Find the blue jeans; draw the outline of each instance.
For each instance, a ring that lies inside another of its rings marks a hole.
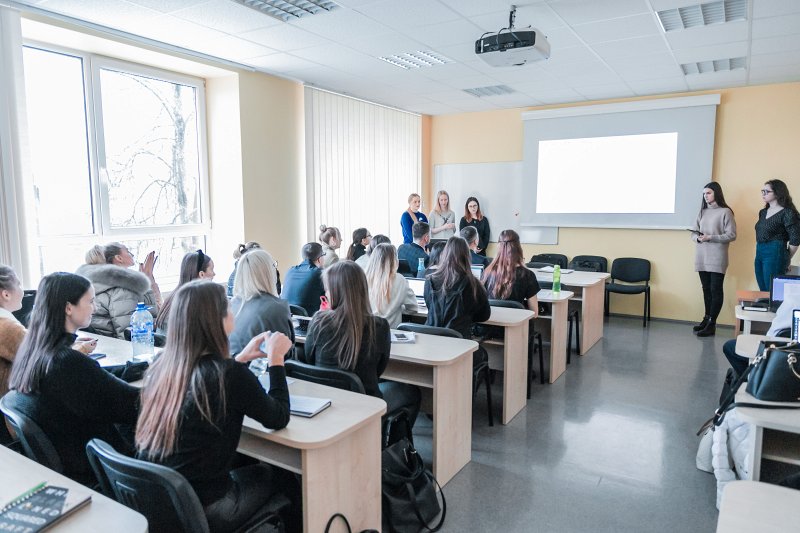
[[[781,241],[770,241],[763,243],[757,243],[755,260],[754,265],[756,278],[760,291],[770,291],[771,287],[772,278],[785,273],[787,268],[787,256],[785,243]]]

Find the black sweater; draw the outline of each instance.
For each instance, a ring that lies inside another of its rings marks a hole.
[[[426,278],[424,289],[424,297],[428,311],[426,325],[453,329],[461,334],[463,338],[467,339],[471,338],[471,329],[474,323],[489,320],[491,312],[486,291],[479,281],[470,274],[471,279],[467,278],[463,279],[454,287],[448,290],[444,289],[440,284],[438,276],[435,274]],[[476,290],[472,291],[474,283]]]
[[[40,382],[39,391],[34,394],[21,394],[17,396],[19,403],[18,408],[36,422],[50,439],[61,458],[65,475],[84,484],[95,484],[95,479],[88,463],[85,448],[90,439],[99,438],[107,442],[120,452],[131,453],[130,445],[121,439],[113,424],[135,425],[138,413],[139,390],[118,379],[101,368],[98,363],[87,356],[70,348],[77,336],[65,333],[62,345],[56,353],[48,370]]]
[[[758,221],[755,226],[757,242],[762,243],[773,241],[780,241],[795,246],[800,245],[800,222],[797,215],[793,210],[785,208],[768,218],[766,216],[767,208],[763,208],[759,213]]]
[[[160,462],[165,465],[175,469],[185,477],[193,487],[204,507],[218,500],[231,488],[232,482],[229,475],[241,434],[243,418],[247,416],[259,422],[269,429],[282,429],[289,423],[290,415],[289,395],[284,366],[273,366],[269,367],[270,391],[266,393],[256,377],[246,366],[231,359],[207,356],[202,359],[198,370],[210,394],[210,404],[218,407],[215,412],[219,413],[218,384],[223,380],[225,393],[225,416],[217,416],[216,423],[212,424],[201,416],[190,393],[187,393],[181,412],[181,420],[177,445],[173,453]],[[140,452],[138,457],[146,459],[146,453]]]

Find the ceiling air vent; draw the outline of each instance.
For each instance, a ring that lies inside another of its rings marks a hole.
[[[669,32],[690,28],[735,21],[746,20],[747,16],[747,0],[719,0],[711,2],[677,8],[658,11],[657,15],[664,31]]]
[[[453,60],[441,54],[431,51],[414,51],[388,56],[379,57],[379,59],[406,70],[429,67],[453,62]]]
[[[746,57],[736,57],[738,58],[722,59],[689,63],[681,65],[684,75],[712,73],[716,72],[737,70],[746,68]]]
[[[335,2],[327,0],[231,0],[234,2],[256,10],[276,19],[286,22],[292,20],[317,14],[321,12],[328,12],[340,7]]]
[[[515,92],[513,89],[505,85],[498,85],[496,86],[491,86],[467,89],[463,91],[475,97],[486,97],[510,94]]]

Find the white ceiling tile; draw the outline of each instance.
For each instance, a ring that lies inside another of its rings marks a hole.
[[[467,45],[461,44],[447,46],[438,48],[436,51],[451,59],[463,62],[468,62],[479,61],[485,65],[485,62],[479,59],[475,53],[474,42]]]
[[[625,83],[638,95],[646,95],[677,92],[684,92],[688,90],[688,86],[686,82],[685,77],[681,75],[667,78],[631,80]]]
[[[612,84],[607,84],[584,86],[575,86],[575,91],[590,100],[596,100],[614,98],[618,98],[634,96],[635,93],[626,84],[620,83],[610,83]]]
[[[454,105],[458,105],[462,103],[469,103],[478,98],[462,90],[452,89],[448,91],[439,91],[426,94],[427,97],[434,101],[444,103],[451,103]]]
[[[755,66],[751,67],[749,71],[751,83],[780,83],[800,80],[800,64],[793,66],[767,67],[761,67]]]
[[[589,44],[654,35],[659,35],[660,29],[652,14],[637,15],[573,26],[573,30],[585,41]]]
[[[428,68],[420,69],[420,75],[429,79],[445,81],[450,78],[480,75],[481,73],[472,68],[461,63],[450,63],[442,65],[438,65]]]
[[[748,21],[737,21],[728,23],[708,26],[691,28],[683,30],[668,32],[666,36],[671,48],[675,50],[683,48],[693,48],[717,44],[748,40]]]
[[[227,0],[210,0],[210,1],[173,13],[176,17],[227,33],[236,34],[245,32],[259,28],[282,24],[282,22],[258,11]]]
[[[502,83],[498,80],[485,76],[470,76],[472,77],[454,78],[447,78],[440,81],[446,85],[460,90],[474,88],[501,85]]]
[[[479,98],[475,97],[471,102],[460,102],[457,104],[451,104],[463,112],[479,112],[495,110],[501,108],[490,99],[486,98]]]
[[[665,78],[682,75],[682,71],[673,57],[669,54],[658,54],[650,56],[639,56],[620,60],[608,61],[612,68],[626,81],[635,80]]]
[[[753,0],[753,15],[754,19],[780,16],[800,12],[800,3],[796,0]]]
[[[620,83],[621,79],[619,74],[607,68],[602,69],[582,70],[578,69],[570,73],[559,75],[558,78],[567,86],[573,87],[587,85]]]
[[[463,45],[466,49],[474,48],[474,43],[480,36],[483,32],[478,27],[466,20],[462,19],[458,20],[410,28],[405,32],[408,36],[425,44],[431,50],[437,50],[442,47],[459,44]]]
[[[752,55],[750,59],[750,65],[754,67],[775,67],[800,65],[800,55],[795,52],[778,52],[780,53]]]
[[[541,68],[547,72],[556,76],[573,76],[577,73],[597,74],[608,71],[608,67],[599,60],[593,59],[589,61],[573,62],[549,62],[541,64]]]
[[[510,3],[506,0],[438,0],[444,5],[466,17],[472,17],[483,14],[497,12],[505,12],[507,23]],[[526,9],[530,6],[518,6],[518,13],[524,8]]]
[[[554,28],[566,26],[564,22],[546,3],[535,4],[522,6],[518,5],[515,21],[515,28],[522,29],[529,26],[541,30],[548,30]],[[485,31],[496,32],[501,29],[508,27],[509,17],[509,3],[505,3],[504,9],[497,10],[476,16],[469,16],[469,19]],[[453,0],[459,2],[462,0]]]
[[[593,61],[597,59],[597,56],[593,53],[591,49],[585,46],[574,46],[576,47],[564,48],[558,48],[551,51],[551,56],[543,63],[563,62],[567,63],[571,62],[588,61]]]
[[[394,55],[406,52],[410,52],[427,50],[425,44],[416,40],[410,38],[397,32],[393,32],[388,34],[377,36],[362,37],[347,41],[347,46],[362,53],[375,57]],[[453,60],[458,60],[459,58],[443,51],[443,49],[437,49],[436,52],[440,53]],[[468,52],[472,51],[472,47],[466,47]],[[457,48],[464,48],[460,44]]]
[[[542,104],[543,102],[529,95],[520,93],[513,93],[515,94],[502,95],[490,97],[489,99],[493,104],[503,108],[514,107],[534,107]]]
[[[128,2],[143,6],[164,13],[169,13],[190,7],[195,7],[210,0],[207,0],[137,0],[127,0]]]
[[[294,23],[297,27],[327,38],[335,42],[346,42],[367,37],[391,33],[391,28],[375,21],[353,10],[342,8],[328,13],[302,18]]]
[[[238,37],[265,46],[286,52],[314,46],[323,45],[329,43],[328,39],[299,28],[289,22],[279,24],[239,34]]]
[[[332,43],[327,45],[312,47],[294,51],[292,55],[320,64],[341,70],[352,71],[356,71],[368,61],[374,62],[378,62],[379,60],[353,50],[342,45]],[[379,62],[387,67],[397,68],[383,62]]]
[[[385,25],[396,28],[409,28],[423,21],[427,24],[434,24],[460,19],[460,15],[442,4],[428,0],[405,0],[401,1],[391,0],[386,0],[382,2],[368,4],[358,9],[359,12],[368,17]]]
[[[122,29],[127,31],[140,26],[144,27],[150,20],[161,15],[160,12],[120,0],[85,0],[78,2],[71,0],[49,0],[38,5],[42,9],[52,11],[113,28]]]
[[[513,68],[496,68],[491,76],[504,84],[519,83],[529,83],[544,80],[554,79],[553,75],[534,64]]]
[[[437,115],[459,113],[463,111],[461,109],[441,103],[432,103],[430,104],[422,104],[410,105],[406,108],[410,111],[422,114],[431,115]]]
[[[283,73],[303,69],[313,68],[319,65],[305,59],[286,53],[276,53],[247,60],[247,64],[260,69],[264,69],[271,72],[278,72]]]
[[[604,59],[615,57],[626,57],[655,54],[669,51],[666,42],[661,34],[600,43],[592,45],[592,49]]]
[[[584,43],[579,39],[571,28],[564,26],[560,27],[543,30],[543,31],[551,47],[551,54],[556,54],[558,49],[569,48],[579,46],[584,46]]]
[[[738,42],[695,48],[688,48],[677,50],[673,54],[676,60],[680,64],[694,62],[741,57],[746,57],[748,54],[748,45],[747,41],[742,41]]]
[[[795,51],[800,50],[800,34],[796,34],[762,39],[753,39],[751,46],[751,53],[754,55],[775,53],[778,52]]]
[[[276,53],[277,50],[257,44],[230,35],[226,35],[218,39],[198,43],[195,47],[199,51],[220,57],[237,61],[243,61],[252,58],[264,56],[270,54]]]
[[[551,92],[569,89],[561,80],[552,77],[551,79],[539,80],[533,82],[521,83],[515,83],[511,85],[513,89],[530,95],[534,95],[539,92],[545,91],[546,92]]]
[[[567,89],[552,91],[544,91],[528,92],[528,94],[544,104],[551,104],[575,102],[579,102],[586,101],[586,98],[570,88],[571,89]]]
[[[700,90],[744,85],[746,81],[747,73],[743,68],[739,70],[718,72],[690,75],[686,76],[686,80],[691,90]]]
[[[168,15],[163,15],[149,21],[147,25],[141,28],[138,33],[139,35],[163,42],[192,49],[200,43],[218,39],[225,36],[224,33],[181,19]]]
[[[573,26],[578,24],[629,16],[635,14],[650,13],[646,0],[562,0],[549,3],[550,7],[564,19],[566,23]]]
[[[752,23],[752,38],[756,39],[783,35],[800,34],[800,13],[795,14],[790,14],[778,17],[767,18],[754,20]]]
[[[668,9],[675,9],[691,5],[696,5],[700,3],[704,3],[704,0],[650,0],[652,7],[654,11],[660,11]]]

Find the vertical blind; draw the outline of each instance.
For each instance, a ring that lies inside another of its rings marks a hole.
[[[317,241],[319,225],[335,226],[342,232],[343,244],[339,254],[343,258],[351,241],[352,231],[360,227],[366,227],[372,235],[381,234],[388,235],[396,246],[402,243],[400,217],[406,209],[409,193],[420,192],[421,166],[421,116],[312,88],[305,87],[306,122],[307,185],[310,241]]]

